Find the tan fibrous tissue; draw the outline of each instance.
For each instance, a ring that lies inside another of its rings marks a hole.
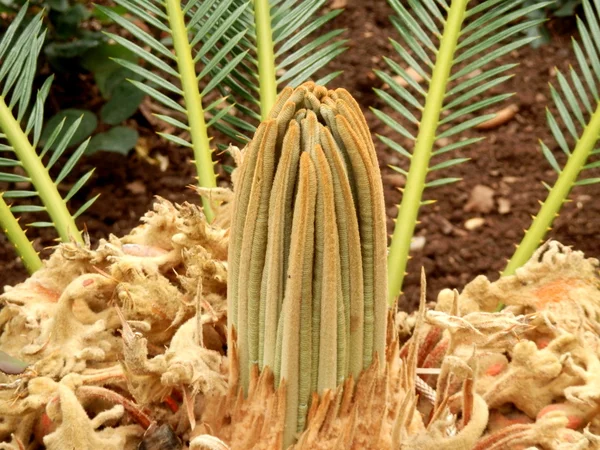
[[[22,284],[6,288],[0,299],[0,349],[30,364],[25,373],[10,376],[0,374],[0,449],[45,448],[54,449],[136,449],[153,422],[167,423],[177,434],[190,429],[189,407],[194,409],[198,398],[209,392],[226,393],[228,375],[226,350],[227,230],[209,225],[198,207],[188,204],[177,206],[159,198],[153,210],[145,215],[143,224],[121,239],[112,236],[95,250],[70,244],[60,244],[45,266]]]
[[[514,448],[573,449],[600,449],[600,423],[597,418],[600,407],[600,328],[600,283],[597,259],[584,259],[583,254],[550,240],[539,249],[525,266],[493,283],[481,275],[467,285],[459,296],[448,290],[440,292],[435,310],[427,313],[420,340],[420,355],[416,365],[425,369],[441,367],[440,375],[424,377],[439,392],[448,392],[450,410],[456,411],[460,404],[452,405],[452,398],[459,398],[461,387],[448,363],[453,360],[466,362],[474,366],[474,391],[485,402],[489,415],[485,432],[475,440],[471,448],[476,450]],[[506,305],[502,312],[493,312],[499,303]]]

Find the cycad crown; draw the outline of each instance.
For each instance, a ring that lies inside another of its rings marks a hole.
[[[229,250],[228,313],[231,347],[238,346],[240,382],[244,392],[248,392],[253,367],[274,371],[276,385],[285,381],[286,410],[284,448],[292,443],[294,434],[304,429],[306,414],[313,395],[334,389],[350,375],[356,380],[377,356],[380,363],[384,361],[387,313],[386,302],[386,253],[385,212],[380,173],[370,133],[360,109],[349,93],[342,89],[331,91],[307,82],[295,90],[287,88],[282,92],[268,119],[260,125],[253,139],[243,153],[243,163],[238,170]]]

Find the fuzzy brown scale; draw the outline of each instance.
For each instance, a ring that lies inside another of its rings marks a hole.
[[[364,116],[350,94],[341,88],[334,91],[307,82],[296,89],[286,88],[279,96],[268,119],[259,126],[254,138],[243,152],[234,201],[229,254],[228,304],[230,329],[238,335],[240,383],[244,393],[248,392],[252,367],[272,369],[277,387],[284,379],[286,384],[286,426],[283,438],[285,447],[294,442],[296,433],[303,430],[313,394],[335,389],[351,376],[355,379],[378,358],[380,364],[384,362],[387,318],[386,289],[387,285],[385,215],[381,178],[373,144]]]

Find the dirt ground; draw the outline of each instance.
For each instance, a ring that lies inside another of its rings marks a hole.
[[[556,149],[546,123],[546,107],[550,105],[548,83],[555,81],[555,66],[564,71],[574,61],[569,38],[575,31],[572,17],[549,22],[553,42],[540,48],[526,47],[501,60],[520,62],[514,77],[494,92],[515,92],[510,102],[518,106],[519,112],[512,120],[499,128],[483,132],[471,131],[460,137],[484,136],[486,140],[461,152],[472,161],[446,170],[444,176],[462,177],[461,182],[426,192],[438,202],[422,209],[416,233],[423,248],[412,252],[401,307],[412,309],[418,300],[418,276],[420,267],[424,265],[428,279],[428,299],[433,301],[441,288],[460,288],[480,273],[496,280],[519,241],[546,193],[541,181],[553,183],[555,175],[541,153],[538,140],[543,139],[552,149]],[[142,137],[139,148],[149,150],[149,157],[144,157],[142,152],[132,152],[127,156],[103,152],[83,159],[74,170],[81,175],[96,166],[95,174],[73,202],[73,211],[88,197],[101,193],[100,198],[77,222],[87,228],[93,244],[110,234],[123,235],[139,223],[139,218],[151,207],[155,194],[175,202],[199,202],[197,195],[185,186],[195,183],[188,150],[170,148],[155,135],[152,125],[138,112],[128,124],[137,127]],[[349,49],[330,65],[330,70],[345,70],[330,86],[347,88],[362,106],[374,136],[383,176],[390,234],[400,200],[404,177],[389,168],[390,164],[407,168],[406,161],[379,141],[374,135],[380,134],[399,139],[377,120],[369,108],[387,109],[372,90],[382,85],[371,69],[384,69],[383,55],[396,59],[387,37],[398,37],[387,17],[393,12],[383,0],[371,1],[347,0],[346,11],[328,28],[346,28],[345,37],[350,39]],[[549,236],[595,257],[600,257],[600,240],[595,238],[600,228],[600,185],[575,188]],[[72,74],[58,74],[53,95],[55,108],[59,99],[63,108],[94,104],[94,91],[90,89],[89,77]],[[12,285],[25,279],[27,274],[5,237],[0,235],[0,285]],[[31,229],[28,234],[45,256],[54,243],[52,230]],[[492,196],[492,203],[469,202],[472,195],[479,192]],[[471,229],[464,224],[471,218],[482,218],[481,226]],[[168,166],[162,171],[157,161],[168,161]]]

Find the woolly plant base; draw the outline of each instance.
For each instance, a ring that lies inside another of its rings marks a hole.
[[[226,313],[228,222],[208,225],[199,209],[191,205],[178,206],[161,199],[130,235],[101,242],[97,250],[61,244],[43,268],[19,286],[7,287],[0,299],[0,350],[30,364],[23,373],[0,374],[0,449],[259,449],[281,449],[285,413],[285,382],[276,391],[271,371],[252,371],[248,397],[240,394],[237,346],[226,349]],[[600,296],[597,262],[552,241],[541,248],[523,269],[494,283],[479,276],[461,292],[441,291],[435,310],[426,311],[423,297],[419,313],[390,315],[384,365],[377,361],[356,380],[348,379],[340,388],[312,398],[305,433],[299,434],[295,449],[501,449],[508,448],[577,449],[600,448]],[[500,302],[508,306],[500,313],[492,312]],[[5,362],[4,371],[22,372]],[[224,190],[214,194],[228,197]]]

